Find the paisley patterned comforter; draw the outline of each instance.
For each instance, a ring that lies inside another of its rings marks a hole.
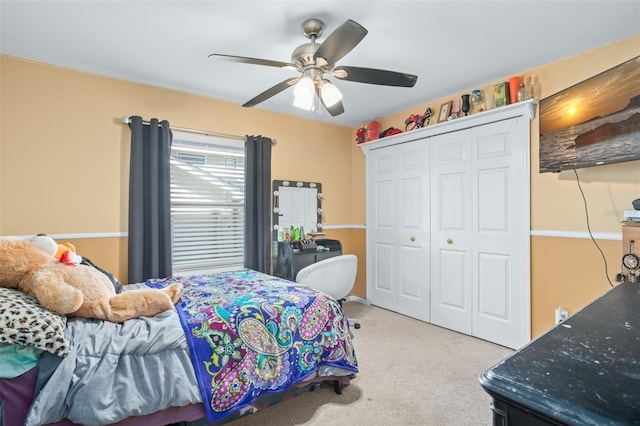
[[[308,382],[339,377],[342,384],[349,382],[345,378],[358,369],[346,319],[338,303],[328,297],[294,283],[249,270],[234,272],[159,280],[125,286],[124,291],[147,287],[162,287],[177,280],[185,283],[185,295],[175,308],[155,316],[130,320],[120,324],[78,317],[68,321],[65,336],[70,342],[70,351],[63,359],[44,352],[38,362],[38,385],[24,425],[35,426],[60,422],[96,426],[127,421],[131,424],[159,424],[158,420],[145,422],[149,416],[184,407],[204,407],[210,422],[219,424],[256,411],[302,391]],[[202,412],[185,418],[179,411],[171,422],[195,420]]]
[[[251,270],[246,270],[196,276],[186,279],[179,277],[147,281],[147,286],[159,288],[180,280],[186,286],[183,297],[176,307],[190,347],[192,361],[208,418],[213,423],[250,404],[264,394],[280,392],[315,375],[321,367],[335,367],[348,371],[357,372],[357,362],[350,336],[348,322],[338,302],[321,293],[285,280]]]

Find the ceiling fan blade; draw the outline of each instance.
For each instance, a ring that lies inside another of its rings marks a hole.
[[[341,114],[345,112],[343,105],[341,101],[338,101],[337,103],[331,106],[330,107],[325,105],[323,101],[324,106],[331,116],[336,116]]]
[[[296,84],[300,79],[300,77],[294,77],[283,81],[270,88],[256,96],[241,106],[246,107],[252,107],[274,96],[288,88]]]
[[[339,66],[334,69],[332,73],[337,78],[344,80],[371,84],[402,87],[413,87],[417,81],[417,76],[415,75],[379,69],[345,66]]]
[[[314,59],[323,58],[331,67],[347,54],[367,35],[368,31],[358,23],[352,20],[348,20],[335,30],[325,39],[317,50],[314,55]]]
[[[296,69],[294,64],[285,62],[255,58],[239,56],[222,54],[216,54],[214,53],[209,55],[210,58],[218,59],[227,61],[259,65],[275,67],[282,68],[289,68]]]

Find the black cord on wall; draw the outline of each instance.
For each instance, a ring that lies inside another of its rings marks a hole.
[[[608,266],[606,258],[602,250],[593,236],[590,226],[590,224],[586,198],[581,186],[579,177],[576,169],[573,170],[576,176],[576,181],[581,194],[583,199],[586,221],[588,231],[591,239],[601,255],[604,263],[605,269],[605,276],[611,287],[615,287],[614,286],[609,277],[608,272]]]

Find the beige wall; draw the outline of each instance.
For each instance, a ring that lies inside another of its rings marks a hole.
[[[352,140],[350,128],[277,114],[202,97],[73,71],[5,56],[0,56],[0,110],[0,235],[68,234],[127,234],[129,128],[121,123],[121,118],[128,115],[165,119],[176,126],[240,135],[259,134],[278,140],[273,152],[272,178],[322,182],[324,195],[325,225],[351,225]],[[81,254],[117,274],[120,279],[126,279],[126,238],[70,238]],[[339,231],[346,252],[359,252],[364,258],[364,252],[349,240],[351,234],[348,229]],[[358,276],[358,288],[364,289],[364,273]]]
[[[273,157],[273,178],[322,182],[326,225],[363,225],[365,221],[365,162],[361,149],[354,144],[356,130],[277,114],[193,95],[106,78],[0,55],[0,235],[123,233],[127,230],[127,191],[129,130],[119,122],[123,116],[138,115],[169,120],[173,125],[232,134],[261,134],[278,140]],[[600,253],[588,238],[533,236],[532,241],[532,335],[536,336],[553,325],[554,308],[562,304],[572,313],[609,289]],[[586,234],[584,207],[572,172],[538,174],[538,118],[531,122],[531,210],[533,231],[574,231]],[[630,200],[640,197],[640,161],[579,170],[588,205],[593,232],[619,234],[622,211],[630,208]],[[538,76],[545,97],[640,54],[640,35],[565,60],[522,71],[521,75]],[[118,274],[121,279],[126,277],[126,238],[71,239],[80,253]],[[346,252],[358,254],[360,261],[358,279],[353,294],[365,298],[365,230],[357,226],[328,231],[328,236],[340,239]],[[621,242],[615,238],[598,240],[607,259],[609,276],[614,277],[620,268]],[[426,104],[380,119],[382,129],[392,126],[404,128],[404,119],[412,114],[425,112]],[[431,100],[428,106],[437,111],[442,102],[456,98],[476,86],[444,99]],[[488,91],[496,81],[479,88]],[[311,167],[298,167],[307,160]]]

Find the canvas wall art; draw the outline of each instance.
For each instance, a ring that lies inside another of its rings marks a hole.
[[[635,160],[640,160],[640,55],[617,66],[541,100],[539,112],[540,136],[540,173],[553,172]]]

